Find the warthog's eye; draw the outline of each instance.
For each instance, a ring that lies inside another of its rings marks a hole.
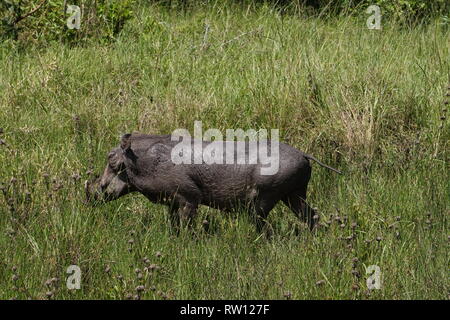
[[[100,188],[102,192],[105,191],[106,187],[107,189],[107,184],[103,183],[101,183],[100,186]]]

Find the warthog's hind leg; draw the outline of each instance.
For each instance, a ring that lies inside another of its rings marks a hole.
[[[287,196],[282,200],[300,219],[308,224],[310,231],[314,229],[316,222],[314,209],[310,207],[306,201],[306,190],[302,191],[296,192]]]

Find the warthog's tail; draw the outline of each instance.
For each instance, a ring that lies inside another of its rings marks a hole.
[[[314,157],[308,154],[305,154],[305,157],[308,159],[312,160],[316,162],[321,166],[331,170],[339,174],[342,174],[342,172],[338,170],[327,165],[326,165]]]

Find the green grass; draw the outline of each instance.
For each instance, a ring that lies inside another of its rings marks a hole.
[[[0,180],[3,194],[0,198],[0,299],[45,299],[52,289],[52,299],[121,299],[136,295],[135,287],[145,285],[142,299],[284,299],[287,295],[294,299],[448,299],[450,294],[449,271],[449,123],[444,102],[450,80],[449,29],[436,23],[409,29],[385,21],[381,32],[366,29],[365,18],[310,18],[280,14],[266,5],[250,9],[218,5],[182,13],[155,6],[136,8],[136,17],[127,26],[116,43],[69,48],[54,42],[43,49],[0,44],[0,140]],[[169,228],[165,207],[147,202],[142,195],[131,195],[97,208],[84,205],[83,181],[88,178],[91,170],[100,173],[105,166],[107,152],[119,143],[119,136],[125,132],[169,133],[178,128],[193,129],[194,120],[203,120],[203,128],[232,128],[279,128],[281,139],[344,171],[341,177],[314,164],[308,200],[319,211],[322,225],[314,236],[280,203],[268,218],[276,233],[272,241],[258,235],[245,213],[233,218],[202,207],[193,234],[186,232],[174,237]],[[82,269],[82,290],[66,290],[67,267],[74,263]],[[368,292],[366,266],[379,265],[383,278],[382,289]],[[144,258],[159,268],[146,272]],[[201,227],[204,218],[211,222],[208,234]],[[55,285],[46,286],[46,280],[59,277]],[[134,269],[141,269],[141,279]]]

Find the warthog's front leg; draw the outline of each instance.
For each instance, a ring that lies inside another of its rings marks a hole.
[[[188,202],[184,202],[180,204],[175,204],[170,207],[169,212],[169,216],[172,228],[179,234],[180,230],[184,228],[192,229],[191,228],[198,209],[198,205]]]

